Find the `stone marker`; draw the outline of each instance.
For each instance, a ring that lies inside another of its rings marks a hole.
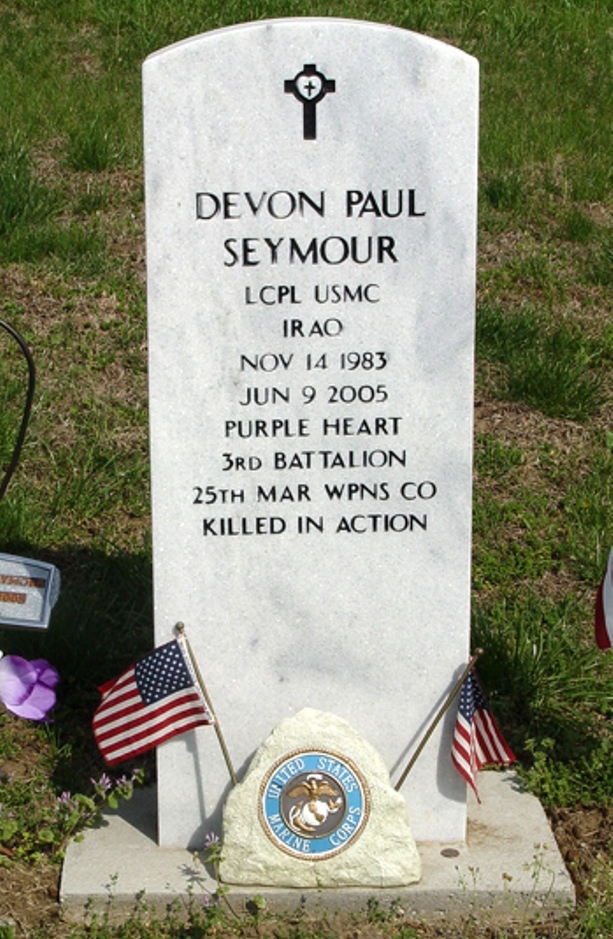
[[[167,641],[177,620],[185,623],[239,775],[279,721],[307,707],[336,714],[372,744],[396,779],[468,657],[477,150],[478,62],[452,46],[396,28],[353,21],[302,18],[252,23],[199,36],[157,52],[144,63],[144,81],[151,439],[156,641]],[[159,749],[159,843],[195,847],[219,823],[230,780],[213,730],[205,729],[176,738]],[[465,836],[466,788],[449,761],[452,714],[435,733],[403,788],[415,839],[461,841]]]
[[[28,558],[5,554],[0,554],[0,624],[20,628],[46,629],[49,624],[51,613],[59,595],[61,578],[58,569],[52,564]]]
[[[419,882],[422,866],[412,837],[404,798],[391,787],[387,767],[373,747],[336,716],[309,708],[283,721],[258,750],[243,782],[230,792],[224,809],[223,859],[219,870],[224,883],[318,888],[352,886],[393,887]]]

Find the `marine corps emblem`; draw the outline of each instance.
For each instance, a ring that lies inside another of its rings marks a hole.
[[[310,750],[293,752],[273,766],[264,779],[261,789],[260,819],[267,835],[283,851],[301,858],[322,859],[344,850],[361,832],[368,818],[369,800],[367,785],[360,772],[348,758],[331,752]]]

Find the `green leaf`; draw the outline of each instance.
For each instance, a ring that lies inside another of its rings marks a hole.
[[[119,804],[119,798],[115,792],[111,792],[108,796],[107,801],[109,807],[113,809],[117,809]]]
[[[41,828],[38,832],[38,838],[40,842],[49,844],[53,844],[56,840],[56,836],[50,828]]]

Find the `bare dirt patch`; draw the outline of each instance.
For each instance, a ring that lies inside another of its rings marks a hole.
[[[588,884],[595,869],[600,865],[610,860],[613,847],[613,808],[604,806],[585,807],[575,806],[548,809],[548,816],[559,847],[576,888],[578,902],[586,898]]]

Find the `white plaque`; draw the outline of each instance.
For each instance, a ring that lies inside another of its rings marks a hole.
[[[0,553],[0,625],[6,626],[44,629],[48,627],[52,609],[59,595],[60,583],[60,573],[53,565],[39,561]]]

